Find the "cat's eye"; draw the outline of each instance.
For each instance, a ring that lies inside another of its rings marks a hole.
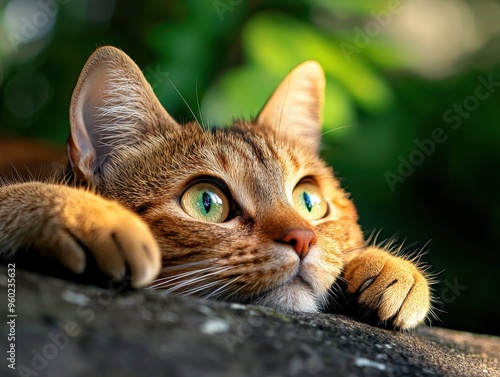
[[[184,193],[181,198],[181,205],[183,209],[187,214],[196,219],[209,222],[218,223],[224,222],[228,217],[230,209],[230,204],[225,194],[214,184],[206,182],[200,182],[189,187]]]
[[[295,208],[301,216],[308,220],[317,220],[323,218],[326,214],[328,210],[328,206],[319,189],[314,183],[306,181],[298,184],[295,188],[292,194],[293,204]]]

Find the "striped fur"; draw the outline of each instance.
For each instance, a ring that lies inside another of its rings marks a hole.
[[[413,263],[374,247],[367,247],[357,222],[356,208],[318,153],[324,85],[322,69],[316,62],[305,62],[289,74],[254,121],[237,121],[229,128],[206,128],[196,122],[179,125],[163,109],[137,66],[123,52],[106,46],[93,53],[84,69],[74,93],[71,108],[71,134],[68,145],[69,173],[62,184],[31,182],[0,186],[0,251],[6,259],[14,257],[17,251],[28,248],[56,259],[70,270],[79,273],[85,269],[85,249],[93,253],[101,270],[113,278],[122,278],[126,267],[130,268],[134,286],[148,286],[168,292],[271,306],[278,309],[317,312],[328,304],[332,288],[343,274],[348,292],[357,295],[359,302],[377,313],[381,321],[388,321],[398,328],[412,328],[425,319],[430,307],[429,286],[423,272]],[[180,206],[180,197],[191,184],[203,176],[219,183],[231,202],[232,218],[222,223],[203,222],[190,216]],[[318,186],[329,207],[327,215],[319,220],[307,221],[292,206],[292,190],[304,178]],[[301,259],[289,243],[280,241],[289,229],[301,229],[314,232],[315,237],[305,258]]]

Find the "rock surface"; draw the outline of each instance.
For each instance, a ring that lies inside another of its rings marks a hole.
[[[0,288],[2,292],[2,312],[1,339],[2,349],[1,376],[188,376],[257,376],[261,377],[296,376],[500,376],[500,338],[434,328],[422,327],[410,334],[376,328],[339,315],[282,313],[265,308],[209,301],[188,297],[175,297],[148,290],[127,291],[122,283],[115,282],[106,289],[82,285],[16,269],[15,370],[8,368],[9,343],[7,337],[10,330],[7,314],[7,268],[0,264]]]

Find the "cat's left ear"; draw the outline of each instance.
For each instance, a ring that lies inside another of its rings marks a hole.
[[[97,173],[109,160],[116,148],[140,144],[147,136],[174,130],[180,127],[162,106],[138,66],[122,51],[109,45],[98,49],[90,56],[80,76],[72,97],[70,112],[71,133],[68,142],[68,156],[74,173],[79,180],[94,182]]]
[[[279,134],[302,143],[303,145],[319,151],[325,86],[325,78],[323,70],[319,63],[315,61],[307,61],[302,63],[289,73],[276,89],[258,116],[257,123],[265,127],[273,128]]]

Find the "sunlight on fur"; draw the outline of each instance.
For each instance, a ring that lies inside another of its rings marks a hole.
[[[326,310],[340,297],[347,297],[366,312],[376,313],[379,323],[402,329],[410,329],[423,322],[431,310],[430,280],[416,255],[413,259],[402,257],[394,244],[382,245],[364,239],[354,204],[319,154],[325,83],[323,71],[318,62],[303,62],[289,74],[277,88],[254,121],[237,120],[228,128],[206,128],[195,121],[180,125],[164,110],[137,65],[119,49],[102,46],[90,57],[75,88],[71,103],[71,126],[68,144],[68,170],[57,182],[38,181],[4,184],[0,189],[0,249],[4,259],[16,258],[16,252],[28,249],[55,260],[75,273],[85,273],[87,252],[92,254],[101,272],[114,279],[122,279],[129,270],[134,287],[148,286],[168,293],[190,295],[248,304],[266,305],[279,310],[311,312]]]

